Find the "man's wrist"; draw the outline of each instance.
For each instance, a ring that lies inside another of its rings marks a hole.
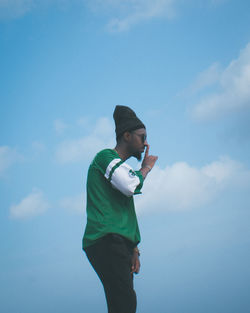
[[[148,168],[150,172],[152,169],[153,168],[149,165],[145,165],[145,166],[142,167],[144,168]]]
[[[150,167],[149,169],[149,166],[142,166],[141,170],[140,168],[140,172],[141,172],[144,179],[145,179],[147,175],[151,170],[153,168]]]

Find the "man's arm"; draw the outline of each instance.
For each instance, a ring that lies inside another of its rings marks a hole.
[[[140,190],[143,184],[144,179],[140,171],[134,171],[131,166],[125,163],[122,159],[117,157],[117,153],[110,149],[106,149],[98,153],[94,161],[94,165],[104,176],[111,184],[115,188],[128,197],[132,196],[135,194],[141,193]]]

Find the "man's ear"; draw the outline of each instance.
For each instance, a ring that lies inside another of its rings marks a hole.
[[[123,138],[125,142],[129,142],[131,137],[131,133],[127,131],[125,133],[124,131]]]

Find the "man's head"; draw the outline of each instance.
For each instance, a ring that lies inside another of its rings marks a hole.
[[[133,110],[126,106],[116,106],[113,116],[114,118],[116,129],[116,134],[117,144],[125,146],[127,151],[130,156],[135,156],[140,162],[141,158],[141,154],[143,153],[144,149],[147,144],[146,137],[147,135],[145,126],[139,118],[138,118]]]

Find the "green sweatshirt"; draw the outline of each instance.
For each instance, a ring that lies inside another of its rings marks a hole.
[[[121,159],[116,151],[111,149],[106,149],[101,151],[97,154],[89,167],[87,181],[87,223],[83,239],[83,249],[93,244],[100,238],[109,233],[114,233],[122,235],[136,244],[140,241],[140,235],[134,205],[133,195],[141,193],[141,189],[143,184],[143,177],[140,171],[135,171]]]

